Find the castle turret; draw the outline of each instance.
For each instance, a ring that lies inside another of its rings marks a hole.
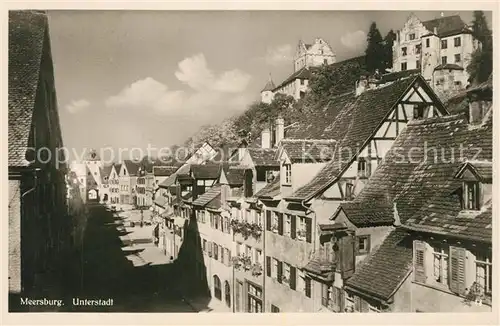
[[[275,89],[275,85],[272,80],[271,74],[269,74],[269,79],[265,86],[261,92],[261,101],[264,103],[270,104],[272,101],[274,97],[273,89],[274,90]]]

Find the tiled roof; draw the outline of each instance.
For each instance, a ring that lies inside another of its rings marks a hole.
[[[281,146],[284,150],[291,161],[314,162],[325,162],[331,160],[335,151],[337,141],[332,140],[303,140],[289,139],[285,139],[281,141]]]
[[[221,169],[221,165],[219,164],[212,164],[208,163],[203,165],[195,164],[191,165],[190,172],[191,170],[192,176],[196,179],[215,179],[219,177]]]
[[[377,202],[363,201],[365,202],[347,202],[341,203],[339,207],[343,210],[349,220],[358,227],[376,226],[387,225],[392,225],[394,222],[394,214],[392,205],[383,205],[383,203]]]
[[[479,84],[480,85],[473,86],[468,89],[467,88],[467,93],[471,93],[479,91],[483,91],[487,90],[492,91],[493,87],[493,78],[491,73],[487,80]]]
[[[457,173],[456,177],[459,177],[462,172],[467,168],[470,168],[479,177],[482,182],[487,182],[491,183],[492,181],[492,162],[490,161],[483,161],[485,162],[477,161],[470,161],[472,162],[467,162],[462,164],[462,165],[457,172]]]
[[[219,194],[208,203],[206,205],[207,208],[218,209],[220,209],[222,207],[221,203],[222,205],[221,199],[221,195]]]
[[[202,206],[202,207],[206,205],[215,198],[221,193],[221,186],[219,185],[215,185],[207,190],[207,191],[198,197],[193,203],[193,205],[198,206]]]
[[[420,74],[420,69],[409,69],[411,70],[406,70],[402,71],[387,73],[388,74],[383,74],[381,78],[383,82],[389,82],[408,77],[413,75]]]
[[[153,174],[156,176],[169,176],[173,174],[178,168],[179,167],[171,166],[153,166]]]
[[[463,32],[470,32],[470,31],[459,15],[454,15],[452,16],[448,16],[421,22],[429,32],[434,33],[434,28],[438,29],[437,30],[437,35],[440,37],[444,37],[449,36]]]
[[[112,165],[108,165],[106,166],[102,166],[104,167],[100,168],[100,174],[102,181],[103,184],[108,184],[108,179],[113,167]]]
[[[163,188],[167,188],[175,183],[178,175],[184,175],[190,172],[190,165],[188,164],[184,164],[186,165],[181,166],[176,172],[172,174],[168,177],[161,183],[160,182],[159,187]]]
[[[420,75],[396,81],[390,84],[364,92],[356,98],[352,95],[339,97],[337,101],[343,103],[337,108],[338,112],[330,123],[327,133],[330,133],[330,139],[338,141],[336,152],[334,155],[334,159],[329,162],[315,175],[311,181],[294,192],[290,197],[294,199],[309,199],[332,184],[351,163],[355,158],[357,154],[356,150],[360,150],[363,144],[373,136],[386,117],[392,112],[395,106],[411,85],[418,81],[425,83]]]
[[[405,279],[411,270],[412,266],[412,242],[407,232],[400,229],[396,229],[390,233],[377,250],[369,256],[355,272],[353,276],[346,281],[346,289],[352,289],[374,296],[383,300],[389,300]]]
[[[327,261],[322,255],[317,253],[307,263],[303,268],[306,271],[322,277],[329,280],[333,280],[334,272],[333,273],[335,266],[331,261]]]
[[[274,148],[267,149],[248,147],[247,150],[252,159],[253,163],[254,161],[255,166],[279,166],[279,162],[277,161],[276,154],[277,150]]]
[[[441,64],[435,67],[434,70],[464,70],[464,68],[456,64],[451,64],[447,63],[449,64]]]
[[[443,117],[411,121],[398,137],[380,165],[379,165],[367,184],[354,200],[355,203],[377,202],[381,205],[391,206],[395,201],[398,215],[402,223],[417,229],[462,237],[491,240],[491,224],[476,218],[466,221],[455,219],[461,208],[459,192],[462,184],[461,180],[455,178],[456,173],[463,163],[472,159],[479,161],[492,161],[492,116],[480,127],[471,128],[463,114]],[[436,159],[432,150],[426,155],[423,150],[424,146],[429,149],[437,149],[438,154]],[[409,150],[414,148],[422,150]],[[453,154],[455,159],[450,159]]]
[[[164,207],[165,207],[167,202],[169,202],[166,200],[168,199],[163,196],[158,196],[157,198],[156,196],[154,203],[159,206]]]
[[[359,56],[331,64],[328,68],[329,68],[330,76],[329,75],[330,80],[334,80],[335,82],[332,88],[328,90],[329,94],[332,96],[339,95],[354,91],[355,85],[359,79],[361,75],[367,75],[368,73],[366,69],[365,56]],[[312,73],[316,72],[318,68],[312,68]]]
[[[273,198],[280,194],[280,188],[281,186],[279,173],[276,178],[265,186],[255,194],[255,197],[260,198]]]
[[[139,163],[131,160],[124,160],[123,163],[125,166],[127,170],[129,175],[133,176],[137,175],[140,165]]]
[[[273,91],[276,91],[297,79],[310,79],[311,75],[311,68],[305,67],[304,67],[293,73],[280,84],[276,87],[275,87]]]
[[[29,162],[25,158],[31,127],[40,72],[44,41],[48,40],[47,31],[47,15],[31,11],[9,11],[8,62],[8,161],[9,167],[18,166],[28,166]]]
[[[261,92],[269,91],[273,91],[276,87],[274,83],[270,77],[269,79],[265,86],[262,90]]]

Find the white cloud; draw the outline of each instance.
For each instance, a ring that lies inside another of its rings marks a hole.
[[[366,47],[366,43],[367,37],[365,32],[361,30],[360,30],[353,32],[349,32],[345,34],[341,37],[341,43],[346,47],[352,50],[362,50]]]
[[[72,114],[77,113],[89,107],[91,105],[90,104],[87,100],[83,99],[79,99],[81,100],[74,100],[69,104],[65,106],[66,110]]]
[[[240,99],[250,80],[251,76],[241,71],[235,69],[217,74],[210,70],[203,54],[199,54],[182,60],[178,65],[178,70],[174,73],[177,79],[188,86],[189,90],[172,90],[166,85],[150,77],[133,82],[116,95],[108,98],[104,104],[109,108],[126,108],[149,109],[165,115],[197,116],[204,115],[209,116],[215,111],[223,109],[240,109],[231,104],[243,104]]]
[[[266,63],[270,65],[275,65],[273,66],[284,64],[289,64],[290,62],[293,58],[292,50],[292,46],[289,44],[284,44],[277,46],[268,48],[267,51],[265,58]]]

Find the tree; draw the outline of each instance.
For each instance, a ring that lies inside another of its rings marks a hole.
[[[472,25],[472,31],[473,35],[482,45],[472,54],[470,62],[466,69],[469,74],[469,82],[474,83],[480,83],[486,81],[492,72],[493,66],[492,31],[488,28],[488,24],[482,11],[474,11],[474,19]]]
[[[392,29],[391,29],[385,37],[383,42],[384,50],[384,59],[383,57],[384,65],[384,69],[388,68],[392,68],[393,61],[392,52],[392,48],[393,44],[396,39],[396,35]]]
[[[367,48],[365,52],[366,56],[366,67],[368,71],[373,73],[377,69],[381,72],[383,72],[385,68],[384,59],[384,54],[385,50],[382,37],[377,27],[375,22],[372,22],[369,31],[367,38]]]

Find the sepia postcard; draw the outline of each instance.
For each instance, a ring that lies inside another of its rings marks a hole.
[[[83,323],[85,315],[104,324],[121,315],[124,323],[148,323],[127,313],[213,313],[226,324],[240,313],[249,313],[239,323],[254,323],[253,316],[266,314],[269,323],[295,323],[286,313],[321,313],[319,320],[329,323],[363,317],[367,325],[381,316],[409,312],[412,317],[398,316],[397,323],[433,313],[447,314],[464,323],[456,313],[493,318],[496,308],[494,254],[493,110],[495,14],[492,6],[472,6],[463,10],[452,7],[372,8],[301,7],[267,10],[214,8],[191,10],[124,8],[9,8],[4,11],[9,27],[4,33],[8,122],[7,134],[8,188],[4,190],[5,224],[6,313],[11,318],[37,316],[56,318],[65,314],[68,323]],[[298,314],[304,323],[313,322],[309,314]],[[166,316],[162,323],[180,323]],[[208,323],[209,316],[195,322]]]

